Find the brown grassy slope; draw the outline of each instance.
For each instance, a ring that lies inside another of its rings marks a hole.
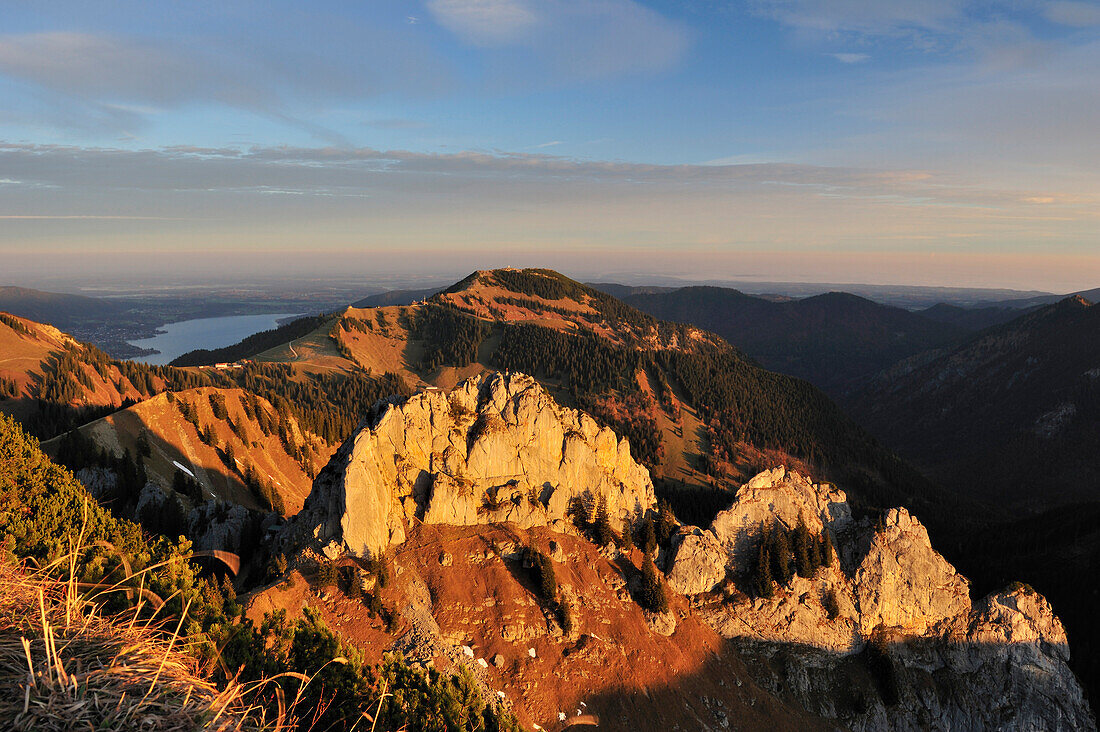
[[[494,692],[501,692],[524,726],[557,729],[559,712],[572,716],[580,709],[601,716],[600,729],[613,730],[718,728],[718,710],[743,729],[813,729],[823,727],[819,721],[786,706],[755,685],[735,651],[696,617],[682,597],[672,601],[679,622],[671,638],[653,632],[627,586],[638,573],[641,556],[611,561],[586,540],[541,529],[519,530],[508,525],[473,527],[422,525],[413,528],[407,542],[395,548],[389,561],[391,582],[380,592],[383,605],[396,615],[392,636],[386,633],[383,621],[369,613],[361,600],[351,599],[335,587],[317,587],[313,562],[303,558],[294,579],[249,598],[249,614],[259,621],[263,613],[285,608],[292,617],[307,605],[318,610],[326,623],[375,662],[408,632],[423,632],[425,610],[439,627],[441,638],[431,656],[436,668],[452,669],[456,658],[472,669]],[[554,563],[556,578],[576,620],[573,636],[566,636],[547,616],[548,607],[521,561],[510,558],[511,551],[530,544],[549,554],[551,540],[561,545],[564,561]],[[475,658],[463,656],[461,645],[471,646]],[[499,654],[503,663],[498,667],[491,661]]]
[[[16,400],[0,401],[0,409],[7,413],[15,413],[20,409],[20,403],[38,397],[38,388],[44,376],[51,368],[52,361],[70,345],[83,350],[83,345],[52,326],[40,324],[23,318],[15,318],[29,333],[18,332],[7,323],[0,321],[0,376],[15,381],[21,392]],[[105,380],[93,369],[85,364],[85,371],[95,388],[89,389],[81,384],[80,396],[71,406],[88,406],[121,405],[125,399],[140,399],[141,395],[113,366],[108,369],[110,380]],[[122,391],[117,386],[122,381]]]
[[[43,732],[83,729],[153,729],[167,732],[275,729],[263,723],[258,710],[248,708],[242,700],[240,686],[220,691],[199,674],[193,658],[180,651],[179,644],[126,617],[107,618],[75,594],[73,588],[39,575],[32,575],[4,561],[0,563],[0,727],[9,731]]]
[[[247,417],[241,405],[243,390],[203,387],[174,393],[174,399],[194,404],[200,425],[211,427],[221,448],[231,443],[238,467],[231,472],[215,449],[201,441],[194,426],[184,419],[177,404],[161,394],[81,427],[80,431],[100,446],[118,455],[127,449],[136,455],[139,434],[147,433],[152,452],[145,462],[148,476],[165,488],[171,486],[178,462],[193,472],[210,498],[242,504],[251,508],[262,508],[245,486],[242,478],[249,466],[264,480],[272,484],[282,497],[288,516],[298,512],[311,488],[312,481],[297,462],[287,455],[278,434],[264,435],[256,419]],[[309,453],[315,472],[328,462],[334,449],[312,435],[304,435],[291,417],[294,443],[312,445]],[[224,396],[230,419],[242,429],[247,442],[237,435],[226,421],[214,417],[209,396],[217,392]],[[43,443],[43,450],[54,454],[60,438]],[[265,400],[259,397],[260,406],[273,416],[276,410]]]

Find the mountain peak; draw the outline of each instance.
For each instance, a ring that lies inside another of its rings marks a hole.
[[[513,324],[529,323],[563,332],[595,335],[614,343],[631,347],[643,345],[660,349],[677,344],[691,348],[700,338],[724,347],[720,341],[687,326],[672,327],[608,294],[549,269],[504,269],[478,270],[428,301],[450,306],[481,319]]]

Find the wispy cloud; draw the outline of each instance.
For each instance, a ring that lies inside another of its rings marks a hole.
[[[364,125],[377,129],[386,130],[408,130],[423,129],[429,127],[428,123],[421,120],[402,118],[381,118],[364,121]]]
[[[843,63],[848,64],[856,64],[864,62],[871,57],[865,53],[854,53],[848,52],[846,53],[831,53],[830,56]]]
[[[981,234],[981,222],[1037,216],[1022,203],[1050,199],[1050,221],[1096,221],[1085,214],[1097,204],[1096,196],[1080,195],[1070,200],[1057,191],[990,190],[959,177],[925,170],[884,170],[788,164],[652,165],[574,159],[540,154],[431,154],[363,148],[178,148],[138,151],[0,144],[0,166],[16,184],[6,186],[0,214],[9,217],[178,218],[197,210],[221,220],[273,215],[265,201],[274,193],[297,195],[301,203],[275,214],[278,218],[301,217],[295,225],[307,229],[319,217],[338,215],[399,218],[416,211],[415,220],[404,220],[411,229],[456,211],[481,212],[484,227],[526,220],[534,232],[584,212],[576,224],[603,233],[623,228],[623,221],[648,221],[669,235],[690,220],[684,232],[719,231],[736,215],[740,231],[751,221],[761,224],[797,204],[801,222],[816,221],[820,231],[852,230],[852,222],[840,223],[856,206],[866,221],[865,237],[892,215],[888,228],[928,229],[936,217],[969,222]],[[39,187],[52,186],[50,210],[43,210]],[[785,234],[793,244],[802,228],[797,225]]]
[[[535,3],[524,0],[429,0],[426,6],[440,24],[473,44],[490,45],[515,42],[521,39],[541,21]]]
[[[687,49],[689,37],[684,27],[634,0],[428,0],[427,7],[436,21],[466,42],[484,48],[522,48],[536,55],[525,59],[524,67],[531,61],[541,61],[550,71],[576,79],[612,77],[632,73],[664,70],[676,64]]]
[[[966,13],[966,8],[972,4],[969,0],[757,0],[754,4],[757,11],[791,26],[819,32],[854,32],[878,35],[893,35],[914,31],[945,30]]]
[[[137,38],[124,35],[63,31],[0,35],[0,77],[36,89],[35,120],[39,126],[55,118],[60,126],[131,133],[152,116],[187,107],[215,105],[249,111],[309,132],[319,139],[334,144],[346,144],[346,140],[316,120],[316,105],[370,98],[398,87],[404,91],[431,90],[446,82],[447,74],[427,49],[406,43],[398,34],[364,31],[355,54],[347,53],[351,39],[331,38],[328,43],[268,45],[258,41],[240,42],[228,37],[190,38],[187,43],[172,39]],[[305,102],[315,106],[309,115],[296,112]]]

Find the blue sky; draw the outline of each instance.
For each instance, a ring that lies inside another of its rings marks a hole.
[[[1063,0],[788,0],[649,2],[634,0],[361,0],[357,2],[103,2],[6,3],[0,16],[0,250],[16,272],[32,276],[36,269],[190,267],[208,255],[243,271],[378,267],[448,273],[501,264],[549,264],[580,275],[647,272],[715,277],[1037,287],[1066,291],[1100,285],[1100,3]]]

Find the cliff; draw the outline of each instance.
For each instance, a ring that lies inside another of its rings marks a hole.
[[[655,508],[656,500],[648,472],[631,458],[629,443],[582,412],[559,406],[534,379],[526,375],[493,373],[476,376],[459,384],[450,394],[435,390],[378,405],[368,422],[342,446],[316,482],[297,525],[307,528],[332,557],[345,552],[362,557],[373,556],[404,541],[409,523],[472,525],[510,522],[524,528],[563,522],[577,501],[590,508],[605,504],[613,528],[620,530],[624,521]]]
[[[1048,602],[1028,586],[1015,586],[972,604],[968,580],[932,548],[926,528],[904,508],[893,508],[877,520],[853,520],[844,492],[780,468],[758,475],[739,490],[730,508],[720,513],[709,529],[683,528],[669,562],[670,586],[693,596],[694,608],[706,622],[756,660],[761,683],[781,695],[785,692],[809,711],[841,722],[852,729],[1018,729],[1095,728],[1095,724],[1079,684],[1067,665],[1069,655],[1067,635]],[[792,572],[791,580],[774,583],[772,597],[762,596],[749,583],[764,530],[791,532],[801,523],[812,536],[828,531],[837,548],[834,557],[807,577]],[[785,657],[784,664],[774,664],[776,653]]]

